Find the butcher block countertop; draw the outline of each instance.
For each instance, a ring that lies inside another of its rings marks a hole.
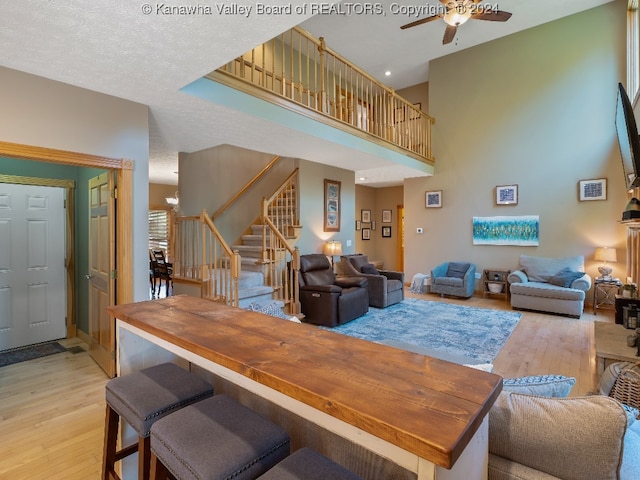
[[[128,324],[247,377],[384,440],[444,468],[451,468],[481,424],[502,388],[502,380],[500,376],[406,351],[350,337],[307,324],[300,324],[188,296],[173,296],[165,299],[108,307],[108,313]]]

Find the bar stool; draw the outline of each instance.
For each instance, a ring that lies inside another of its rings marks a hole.
[[[256,480],[363,480],[359,476],[310,448],[304,447],[282,461],[263,475]]]
[[[138,451],[138,480],[149,480],[150,456],[150,429],[153,423],[170,413],[197,401],[213,396],[213,387],[204,380],[172,363],[165,363],[109,380],[106,386],[106,411],[102,479],[107,480],[120,478],[115,471],[115,463]],[[134,428],[138,435],[138,442],[117,451],[118,424],[121,418]]]
[[[151,478],[155,480],[165,479],[169,473],[179,480],[197,480],[201,479],[214,480],[230,479],[239,480],[252,480],[265,472],[287,456],[290,451],[290,439],[286,431],[224,394],[219,394],[191,405],[163,418],[151,426]]]

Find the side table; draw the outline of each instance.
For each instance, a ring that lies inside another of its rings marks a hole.
[[[624,323],[623,312],[623,307],[627,307],[631,305],[635,306],[636,308],[640,309],[640,298],[634,297],[626,297],[619,295],[615,295],[615,323],[621,325]]]
[[[506,269],[484,269],[482,278],[483,284],[483,297],[492,296],[503,296],[506,302],[509,300],[509,288],[508,275],[510,274],[510,270]]]
[[[600,281],[596,280],[594,283],[593,294],[594,295],[593,302],[593,313],[596,314],[598,309],[614,309],[616,305],[616,298],[621,293],[620,291],[622,284],[618,281]]]

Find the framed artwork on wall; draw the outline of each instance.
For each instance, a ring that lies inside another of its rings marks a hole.
[[[391,226],[383,226],[382,229],[382,237],[385,238],[390,238],[391,236]]]
[[[607,200],[607,178],[601,178],[597,179],[579,180],[579,201]]]
[[[362,211],[361,209],[361,219],[362,223],[370,223],[371,221],[371,210],[367,209],[363,209]]]
[[[370,229],[368,228],[363,228],[362,231],[362,240],[370,240]]]
[[[332,180],[324,179],[324,232],[336,232],[340,231],[340,196],[341,182]]]
[[[425,203],[426,208],[442,208],[442,190],[438,191],[427,191],[425,201],[426,199],[426,205]]]
[[[382,210],[382,223],[391,223],[392,219],[392,210]]]
[[[357,231],[361,230],[362,226],[361,225],[361,220],[356,220],[355,223],[355,228]]]
[[[496,186],[496,205],[518,205],[518,185],[505,185],[503,186]]]

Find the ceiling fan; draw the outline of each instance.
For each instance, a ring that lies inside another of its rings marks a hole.
[[[436,20],[442,18],[447,24],[443,38],[443,45],[450,43],[454,39],[458,27],[470,19],[490,21],[505,22],[510,18],[512,14],[508,12],[497,10],[488,3],[481,3],[483,0],[439,0],[445,8],[439,7],[435,7],[442,12],[433,15],[407,24],[400,27],[402,29],[406,29]]]

